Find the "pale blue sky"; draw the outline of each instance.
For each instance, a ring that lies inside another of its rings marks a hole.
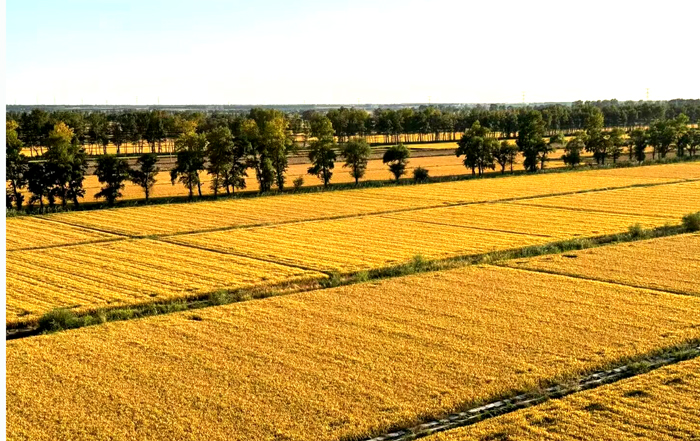
[[[697,55],[697,18],[700,14],[700,2],[695,0],[654,2],[653,8],[633,1],[595,0],[587,2],[509,1],[472,2],[451,0],[364,1],[313,0],[201,1],[66,1],[8,0],[6,20],[6,98],[8,103],[71,103],[154,104],[259,103],[455,102],[519,102],[524,90],[528,102],[585,99],[643,99],[648,86],[651,99],[700,98]]]

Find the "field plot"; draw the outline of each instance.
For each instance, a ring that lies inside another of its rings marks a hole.
[[[693,212],[700,211],[700,181],[694,181],[660,186],[618,189],[602,192],[594,192],[541,198],[517,202],[522,204],[545,207],[559,207],[579,210],[654,216],[667,218],[671,220],[680,221],[683,215]]]
[[[174,298],[185,298],[225,288],[235,288],[304,279],[320,278],[324,275],[281,265],[205,251],[151,240],[126,240],[122,241],[8,253],[6,265],[7,323],[30,322],[49,310],[60,307],[68,307],[79,313],[104,307],[142,303]]]
[[[700,337],[700,299],[506,268],[485,266],[412,276],[143,319],[7,342],[7,435],[9,440],[36,440],[90,438],[94,439],[291,440],[329,440],[383,431],[392,426],[414,423],[419,416],[446,413],[468,403],[549,380],[575,375],[623,358]]]
[[[446,226],[457,226],[492,231],[502,231],[546,237],[557,240],[579,237],[590,237],[626,231],[629,226],[638,223],[646,229],[663,225],[664,221],[654,217],[604,213],[581,213],[576,211],[545,207],[533,207],[508,203],[494,203],[489,204],[465,205],[412,211],[383,215],[385,217],[411,222],[418,222],[431,224],[440,229]]]
[[[687,361],[592,390],[582,392],[467,427],[457,429],[427,438],[426,441],[508,440],[512,441],[541,440],[572,441],[577,440],[605,440],[628,441],[644,439],[653,441],[690,439],[696,439],[700,431],[700,359]]]
[[[176,236],[166,239],[175,243],[190,245],[230,253],[239,254],[322,271],[333,271],[348,272],[378,268],[389,265],[405,263],[418,254],[427,259],[436,259],[466,254],[477,254],[550,242],[552,238],[497,231],[483,231],[455,226],[435,225],[386,218],[377,216],[335,220],[306,222],[294,224]]]
[[[615,245],[565,253],[558,255],[549,255],[526,259],[521,259],[504,262],[508,266],[599,280],[628,285],[700,296],[700,234],[689,234]]]
[[[290,194],[272,197],[239,199],[185,204],[134,207],[104,210],[55,214],[49,217],[74,225],[91,227],[116,233],[135,236],[172,234],[208,230],[358,215],[409,209],[492,201],[505,199],[544,196],[554,194],[646,184],[657,184],[677,181],[678,179],[654,177],[644,178],[626,175],[627,169],[607,170],[604,176],[599,176],[600,171],[532,175],[498,179],[480,179],[419,185],[395,186],[322,193]]]
[[[32,248],[37,247],[45,247],[84,243],[119,238],[116,235],[49,221],[38,217],[30,217],[6,218],[6,251]]]

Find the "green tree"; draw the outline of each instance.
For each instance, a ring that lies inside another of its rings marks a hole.
[[[124,188],[124,182],[129,179],[129,174],[130,168],[126,160],[118,158],[117,156],[108,154],[98,157],[94,174],[98,177],[98,181],[104,185],[99,192],[95,194],[95,199],[105,198],[109,206],[113,206],[117,198],[122,196],[121,190]]]
[[[171,181],[173,185],[178,181],[187,187],[189,194],[189,198],[192,199],[194,187],[196,186],[200,197],[202,197],[200,173],[204,169],[205,161],[205,153],[207,145],[206,134],[186,133],[179,136],[175,143],[175,148],[177,156],[176,166],[170,171]]]
[[[17,131],[18,125],[13,119],[6,122],[6,178],[10,186],[6,189],[7,195],[7,208],[11,208],[13,202],[17,210],[21,210],[24,199],[24,195],[20,192],[27,184],[27,173],[29,169],[28,158],[22,153],[23,143],[18,137]]]
[[[344,144],[341,151],[341,154],[345,160],[344,168],[345,167],[350,169],[350,174],[355,180],[355,184],[358,185],[359,179],[364,176],[371,153],[371,149],[368,143],[363,139],[353,139]]]
[[[389,168],[394,177],[398,181],[402,175],[404,175],[410,152],[402,143],[389,147],[385,152],[383,156],[383,164],[389,164]]]
[[[44,162],[37,162],[29,164],[27,175],[27,187],[32,196],[30,197],[29,202],[30,205],[38,201],[40,205],[40,211],[44,212],[44,197],[48,200],[49,205],[52,209],[54,205],[54,197],[52,193],[53,180],[50,174],[49,175],[47,164]]]
[[[59,197],[65,209],[68,200],[72,200],[74,205],[78,206],[78,199],[84,196],[83,182],[87,169],[87,156],[84,149],[79,146],[73,136],[73,131],[62,122],[55,125],[48,137],[48,148],[44,156],[46,163],[46,174],[52,178],[52,185],[50,191],[50,203],[53,197]]]
[[[630,161],[634,153],[634,158],[639,162],[643,162],[646,157],[646,149],[649,143],[649,134],[647,130],[641,129],[635,129],[630,132]]]
[[[150,192],[156,181],[156,177],[160,170],[156,165],[158,160],[156,153],[144,153],[136,160],[136,168],[130,169],[129,174],[129,178],[131,182],[141,187],[144,191],[146,201],[149,201]]]
[[[613,163],[616,163],[619,158],[622,154],[623,148],[626,144],[626,140],[624,138],[624,131],[618,128],[613,128],[606,136],[607,149],[607,153],[612,159]]]
[[[523,153],[524,160],[523,164],[526,170],[532,172],[537,171],[538,160],[538,156],[540,152],[546,149],[546,144],[544,140],[545,124],[539,111],[531,110],[520,115],[518,119],[518,136],[516,141],[519,151]]]
[[[565,152],[562,156],[563,162],[568,166],[574,168],[581,162],[581,152],[585,147],[585,135],[579,134],[567,142],[564,148]]]
[[[566,143],[564,136],[559,133],[549,138],[549,142],[546,143],[538,153],[538,160],[540,163],[540,169],[543,170],[545,169],[545,164],[547,160],[549,154],[553,153],[556,150],[557,146],[562,146]]]
[[[245,178],[247,175],[246,169],[247,167],[245,159],[250,144],[241,139],[234,139],[232,133],[228,127],[219,126],[207,132],[206,135],[208,142],[206,152],[208,160],[207,171],[212,178],[211,187],[216,197],[219,188],[224,188],[227,194],[231,194],[231,190],[235,191],[236,188],[245,188]]]
[[[334,148],[335,144],[332,137],[330,138],[324,138],[315,140],[311,142],[311,148],[309,152],[309,159],[311,162],[312,166],[308,168],[308,173],[316,176],[323,181],[324,187],[328,187],[331,178],[333,173],[334,165],[336,158],[336,154]]]
[[[511,143],[504,139],[499,145],[495,155],[496,162],[500,165],[501,169],[501,173],[504,174],[506,166],[510,164],[510,169],[511,175],[513,172],[513,164],[517,156],[518,150],[517,145]]]
[[[463,162],[466,167],[472,169],[472,176],[478,171],[480,177],[486,168],[494,169],[495,155],[498,149],[498,143],[496,139],[491,136],[491,132],[487,127],[482,127],[479,121],[475,121],[472,125],[470,129],[466,131],[458,142],[458,146],[455,152],[456,156],[464,156]]]

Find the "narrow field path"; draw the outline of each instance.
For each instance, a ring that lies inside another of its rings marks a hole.
[[[626,364],[609,370],[599,371],[581,378],[573,382],[553,386],[540,391],[522,394],[492,402],[460,412],[447,415],[442,418],[425,422],[416,426],[398,429],[382,435],[365,439],[365,441],[407,441],[422,438],[437,433],[473,424],[518,410],[536,405],[552,399],[558,399],[578,392],[595,388],[639,375],[662,367],[671,365],[700,356],[700,346],[694,346],[678,354],[668,353],[649,358],[644,361],[641,368],[638,362]]]

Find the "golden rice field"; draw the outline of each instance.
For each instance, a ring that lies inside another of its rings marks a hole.
[[[6,218],[6,251],[10,251],[35,247],[60,246],[69,244],[102,241],[120,237],[113,234],[87,229],[50,221],[40,217],[19,217],[15,218]]]
[[[595,236],[625,231],[631,224],[640,223],[646,227],[661,226],[665,221],[651,217],[579,212],[573,210],[524,208],[510,204],[484,204],[414,211],[386,216],[372,216],[308,222],[253,228],[247,228],[177,236],[167,239],[176,243],[196,246],[234,254],[242,253],[248,256],[324,271],[352,272],[408,262],[414,256],[419,255],[430,260],[518,248],[581,236]],[[444,214],[451,211],[451,218]]]
[[[653,216],[679,221],[685,214],[700,211],[700,181],[694,181],[660,186],[617,189],[604,192],[596,192],[538,198],[518,202],[518,204],[542,207],[553,207],[568,208],[587,212],[592,211]]]
[[[555,400],[530,408],[521,410],[467,427],[457,429],[426,438],[426,441],[507,440],[511,441],[540,440],[564,441],[585,440],[611,440],[622,441],[645,440],[656,441],[697,439],[700,429],[700,359],[694,359],[598,388],[574,394],[559,400]]]
[[[207,251],[151,240],[125,240],[121,241],[51,248],[40,250],[8,252],[6,262],[6,323],[31,322],[54,308],[69,308],[77,312],[93,311],[100,308],[128,305],[177,298],[189,298],[219,290],[323,278],[322,274],[258,260]]]
[[[107,210],[76,212],[49,215],[48,218],[79,226],[133,236],[173,234],[208,230],[360,215],[401,210],[541,196],[554,194],[648,184],[675,182],[680,179],[653,176],[638,177],[628,169],[596,170],[574,173],[559,173],[437,183],[426,185],[368,188],[355,190],[298,194],[287,194],[271,197],[201,202],[193,204],[178,204],[132,207]],[[652,173],[661,173],[656,168],[669,168],[672,174],[693,173],[700,168],[700,163],[643,167]],[[659,191],[672,187],[662,186]]]
[[[682,235],[621,244],[565,253],[558,255],[549,255],[503,262],[512,267],[560,274],[634,286],[700,296],[700,234]]]
[[[531,387],[542,381],[575,376],[621,359],[700,337],[700,299],[560,276],[489,266],[483,266],[412,276],[125,322],[120,322],[7,342],[7,438],[11,440],[97,439],[284,440],[332,440],[381,432],[391,427],[414,423],[422,416],[437,415],[514,390]]]

